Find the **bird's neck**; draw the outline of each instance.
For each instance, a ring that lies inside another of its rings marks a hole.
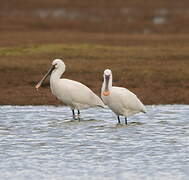
[[[63,71],[59,69],[54,69],[56,70],[53,70],[52,74],[51,72],[50,83],[53,83],[57,81],[61,78],[61,76],[63,73]]]

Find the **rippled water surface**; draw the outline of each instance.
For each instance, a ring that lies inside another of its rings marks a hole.
[[[117,119],[109,109],[90,109],[81,111],[81,121],[73,120],[70,109],[66,107],[44,106],[0,106],[0,179],[16,179],[21,180],[36,179],[53,179],[57,180],[76,179],[88,180],[99,179],[117,179],[121,180],[136,179],[180,179],[184,180],[189,178],[189,106],[185,105],[162,105],[157,106],[147,106],[148,114],[138,114],[128,119],[128,126],[124,125],[124,119],[122,119],[123,125],[117,125]]]

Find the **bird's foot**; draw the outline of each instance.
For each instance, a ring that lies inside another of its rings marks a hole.
[[[75,120],[79,120],[80,122],[80,115],[74,115],[73,118]]]

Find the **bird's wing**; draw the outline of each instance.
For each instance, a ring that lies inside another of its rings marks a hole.
[[[67,79],[64,79],[64,82],[63,82],[66,86],[68,92],[72,100],[76,103],[85,104],[101,106],[105,106],[104,105],[102,101],[93,91],[83,84],[79,82]]]
[[[129,109],[135,111],[143,111],[145,110],[144,106],[135,94],[128,90],[129,89],[118,87],[113,87],[112,90],[116,93],[119,98],[120,103],[127,109]]]

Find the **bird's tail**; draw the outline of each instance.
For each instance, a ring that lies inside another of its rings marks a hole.
[[[97,105],[97,107],[105,108],[105,105]]]
[[[101,98],[96,95],[95,98],[94,103],[95,101],[95,106],[103,108],[105,108],[105,104],[104,103],[101,99]]]
[[[142,109],[141,112],[146,113],[147,112],[145,107],[144,104]]]

